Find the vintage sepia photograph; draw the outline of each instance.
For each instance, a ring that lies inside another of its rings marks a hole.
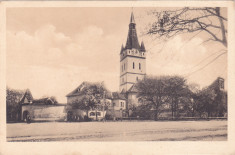
[[[101,141],[114,141],[118,142],[129,141],[228,141],[228,135],[228,88],[227,84],[228,30],[228,11],[226,7],[133,7],[14,7],[6,8],[6,138],[7,142]]]

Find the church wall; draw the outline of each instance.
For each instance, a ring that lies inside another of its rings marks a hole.
[[[127,80],[128,82],[137,83],[138,80],[142,80],[143,79],[145,75],[137,74],[127,74]]]
[[[137,93],[129,93],[128,96],[128,104],[131,104],[137,106],[141,104],[138,102]]]
[[[127,65],[128,69],[127,67],[128,72],[137,73],[144,74],[146,73],[145,68],[146,68],[145,59],[138,58],[132,57],[127,57],[128,67]],[[141,69],[139,69],[139,62],[141,65]],[[133,66],[133,62],[134,64],[134,69]]]
[[[125,89],[127,91],[133,84],[137,82],[137,78],[138,76],[138,80],[143,79],[143,78],[146,73],[146,60],[144,59],[133,57],[126,57],[125,59],[120,62],[120,89],[118,90],[122,91],[122,89]],[[139,69],[139,64],[141,64],[140,68]],[[133,62],[134,64],[134,69],[133,66]],[[125,63],[125,68],[124,66]]]
[[[122,64],[124,67],[124,62],[125,64],[125,69],[122,73],[122,69],[121,72],[120,72],[121,74],[122,75],[127,72],[137,73],[144,74],[146,73],[146,60],[141,58],[131,57],[126,57],[121,63],[121,70],[122,68]],[[139,62],[141,65],[141,69],[139,69]],[[133,62],[134,64],[134,69],[133,66]]]
[[[31,118],[31,120],[65,120],[67,115],[66,114],[65,108],[67,108],[63,105],[61,106],[55,105],[23,105],[22,108],[21,120],[23,120],[23,113],[27,111],[29,114]]]
[[[119,90],[120,92],[124,89],[126,91],[130,89],[130,87],[134,84],[130,83],[127,83],[123,85],[122,84],[119,88],[121,89]]]

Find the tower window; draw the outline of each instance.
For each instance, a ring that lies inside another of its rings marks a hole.
[[[124,64],[124,71],[125,69],[125,62]]]
[[[122,73],[123,71],[123,64],[122,66]]]
[[[133,61],[133,70],[135,67],[135,63]]]
[[[141,64],[139,62],[139,69],[141,69]]]
[[[136,77],[136,81],[138,81],[138,77]]]

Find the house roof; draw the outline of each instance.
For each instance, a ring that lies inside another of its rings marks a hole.
[[[33,100],[33,103],[31,104],[54,104],[54,103],[53,99],[52,101],[50,97],[46,97],[46,98],[37,99]]]
[[[85,81],[83,82],[75,89],[73,91],[66,95],[66,97],[77,96],[83,95],[82,94],[81,90],[86,87],[89,87],[93,85],[100,85],[103,83],[101,82],[89,82]]]
[[[86,81],[82,82],[78,87],[75,87],[77,88],[73,90],[73,91],[66,95],[66,97],[74,96],[78,96],[82,94],[81,93],[82,88],[86,87],[91,85],[91,82],[87,82]]]
[[[126,99],[124,95],[120,93],[116,92],[112,92],[112,99],[120,99],[125,100]]]
[[[25,97],[28,101],[32,101],[33,99],[33,97],[30,90],[28,89],[27,88],[22,99],[21,100],[21,101],[25,99]]]
[[[23,90],[17,90],[9,88],[7,88],[7,100],[11,100],[10,102],[19,104],[30,103],[33,99],[33,97],[29,89]]]

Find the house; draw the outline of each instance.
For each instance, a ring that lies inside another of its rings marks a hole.
[[[69,115],[71,115],[71,117],[76,117],[78,120],[78,117],[80,117],[79,119],[85,119],[85,116],[89,114],[87,112],[90,110],[98,110],[103,111],[103,110],[107,111],[107,115],[109,115],[113,117],[120,117],[125,116],[126,110],[127,108],[126,99],[123,94],[116,92],[114,92],[106,91],[104,95],[103,96],[103,100],[101,97],[101,103],[92,109],[88,107],[87,111],[82,110],[78,107],[75,106],[77,105],[73,105],[73,103],[78,102],[83,102],[84,96],[86,95],[84,91],[85,90],[95,85],[98,87],[101,87],[102,85],[101,83],[97,82],[82,82],[80,85],[66,96],[67,98],[67,110]]]
[[[6,101],[7,111],[7,121],[20,121],[22,112],[22,105],[29,104],[33,102],[33,97],[29,89],[23,90],[16,90],[8,88],[7,89]]]
[[[111,101],[111,103],[109,107],[108,108],[107,113],[107,117],[108,119],[119,118],[126,117],[128,116],[127,105],[126,99],[124,95],[118,92],[112,92],[111,94],[110,92],[109,98]]]
[[[45,98],[38,99],[34,99],[29,89],[25,90],[15,90],[7,88],[7,98],[6,96],[7,104],[7,122],[12,121],[26,121],[30,116],[31,120],[38,120],[43,121],[54,120],[52,121],[59,120],[64,120],[66,119],[65,106],[67,105],[59,104],[55,104],[55,103],[54,99],[49,97]]]

